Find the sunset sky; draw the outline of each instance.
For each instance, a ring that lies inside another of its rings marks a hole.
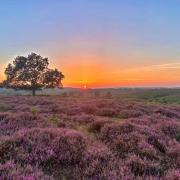
[[[180,0],[75,0],[31,0],[27,1],[19,0],[5,0],[0,2],[0,81],[4,78],[3,72],[7,64],[13,60],[17,55],[26,55],[29,53],[34,52],[49,58],[51,67],[57,67],[64,73],[65,77],[63,82],[64,86],[81,87],[85,84],[89,87],[110,87],[133,86],[180,86]]]

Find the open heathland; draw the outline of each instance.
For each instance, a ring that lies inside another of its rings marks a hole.
[[[120,100],[116,98],[106,97],[80,97],[38,96],[34,97],[28,96],[0,96],[0,179],[73,179],[77,180],[82,179],[125,180],[138,179],[160,179],[175,180],[180,178],[180,105],[176,104],[158,104],[147,102],[131,100]]]

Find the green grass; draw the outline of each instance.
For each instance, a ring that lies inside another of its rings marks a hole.
[[[122,94],[120,89],[118,97],[121,99],[133,100],[137,101],[141,101],[150,103],[171,104],[180,104],[180,89],[127,89],[125,92],[124,90]]]

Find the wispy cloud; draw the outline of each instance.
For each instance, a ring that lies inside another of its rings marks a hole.
[[[146,71],[156,71],[167,70],[176,69],[180,69],[180,62],[176,63],[170,63],[158,64],[146,66],[143,66],[141,67],[128,69],[128,70],[133,71],[141,71],[139,70]]]
[[[112,74],[131,73],[139,72],[144,71],[163,71],[175,69],[180,69],[180,62],[176,63],[171,63],[157,64],[144,66],[136,67],[121,69],[122,70],[117,69],[116,71],[111,72]]]
[[[164,64],[160,64],[149,66],[149,67],[161,69],[176,69],[180,68],[180,62],[178,63],[170,63]]]

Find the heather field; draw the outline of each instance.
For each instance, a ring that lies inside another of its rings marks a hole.
[[[64,180],[68,179],[79,180],[112,180],[155,179],[176,180],[180,179],[180,105],[176,104],[164,104],[147,102],[117,98],[108,97],[99,97],[97,93],[96,97],[80,97],[38,96],[34,97],[28,96],[0,96],[0,179],[60,179]]]

